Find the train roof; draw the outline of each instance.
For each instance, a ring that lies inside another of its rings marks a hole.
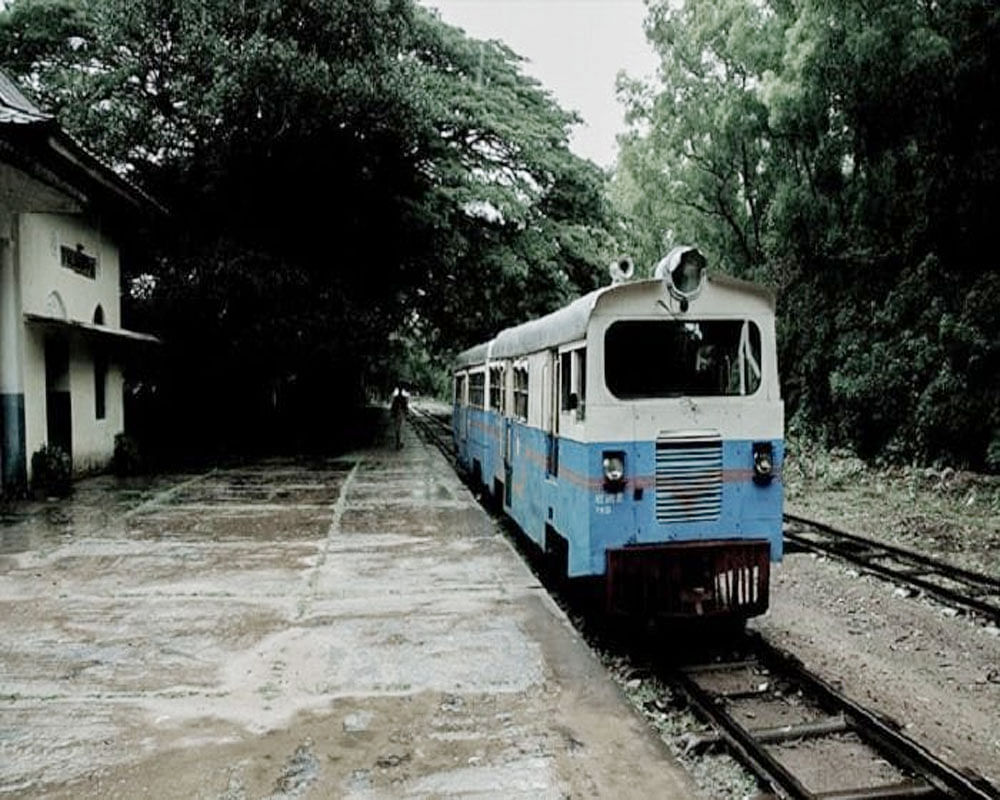
[[[547,315],[501,331],[493,340],[470,348],[457,355],[454,365],[457,369],[483,364],[491,360],[512,358],[547,349],[585,338],[588,326],[595,309],[602,298],[644,291],[663,285],[659,278],[622,283],[600,288]],[[751,295],[764,304],[773,312],[776,299],[771,291],[757,284],[721,274],[711,274],[706,277],[709,284]]]

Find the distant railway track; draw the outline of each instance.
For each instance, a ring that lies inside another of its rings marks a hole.
[[[747,635],[735,660],[666,667],[662,678],[678,687],[719,733],[689,737],[689,748],[700,748],[723,740],[738,759],[779,797],[806,800],[860,800],[864,798],[1000,798],[1000,791],[984,779],[955,769],[902,734],[894,724],[851,700],[804,667],[794,656],[772,646],[757,634]]]
[[[836,557],[851,562],[863,570],[901,584],[913,587],[945,603],[977,613],[989,620],[1000,623],[1000,580],[952,565],[917,552],[884,543],[797,515],[785,514],[784,540],[795,548]]]
[[[450,461],[454,462],[455,450],[451,432],[450,413],[447,418],[434,414],[414,405],[410,416],[410,420],[420,433],[443,453]]]

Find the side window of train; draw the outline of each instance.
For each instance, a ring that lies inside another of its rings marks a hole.
[[[577,419],[582,420],[585,414],[586,386],[586,348],[579,348],[573,351],[573,373],[574,377],[573,381],[574,389],[577,399],[576,409],[577,413]]]
[[[502,414],[505,412],[504,371],[503,365],[490,368],[489,391],[489,408]]]
[[[573,397],[572,366],[572,351],[565,351],[560,356],[560,410],[565,411],[575,410],[577,399]]]
[[[484,407],[485,379],[485,371],[478,371],[470,374],[469,379],[469,405],[473,407],[481,409]]]
[[[586,348],[577,348],[562,353],[560,357],[560,409],[564,412],[576,411],[577,420],[582,420],[584,416],[584,411],[586,380],[585,368],[586,360]]]
[[[525,423],[528,418],[528,393],[529,389],[528,370],[527,365],[516,366],[513,371],[513,416]]]

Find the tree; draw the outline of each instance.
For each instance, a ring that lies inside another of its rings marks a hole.
[[[425,249],[435,261],[425,266],[429,281],[416,306],[432,341],[449,341],[460,347],[490,337],[503,327],[550,310],[575,294],[594,288],[615,247],[610,231],[610,212],[603,195],[603,177],[596,166],[573,155],[568,148],[568,130],[578,119],[560,108],[535,81],[520,74],[520,59],[502,43],[473,41],[431,15],[418,14],[413,45],[417,91],[425,103],[422,161],[433,185],[427,208],[431,245]]]
[[[652,6],[647,31],[661,54],[663,84],[656,88],[624,84],[635,123],[619,164],[617,203],[632,218],[638,242],[651,238],[651,227],[704,241],[727,269],[770,281],[780,290],[779,328],[785,395],[794,428],[850,446],[867,456],[935,459],[998,466],[992,453],[1000,452],[1000,385],[1000,326],[987,305],[997,297],[998,268],[990,247],[990,222],[997,212],[997,106],[999,9],[983,0],[938,4],[894,0],[876,5],[853,0],[778,0],[750,5],[734,0],[710,9],[699,3],[657,3]],[[643,214],[647,190],[662,188],[652,214]]]
[[[632,129],[623,140],[613,192],[623,213],[630,220],[642,263],[653,263],[678,240],[695,241],[715,259],[726,261],[729,269],[752,276],[764,263],[763,235],[774,187],[766,166],[772,144],[767,127],[767,110],[757,91],[764,73],[775,66],[781,29],[763,7],[737,0],[720,3],[653,4],[647,22],[647,34],[660,53],[660,87],[655,91],[639,82],[621,79],[618,86]]]
[[[461,346],[593,286],[611,247],[600,173],[567,150],[567,132],[575,120],[519,69],[519,58],[500,43],[475,42],[408,0],[111,0],[16,0],[0,16],[0,58],[69,130],[173,208],[172,222],[149,259],[128,264],[129,278],[142,278],[126,309],[136,326],[159,331],[168,343],[161,377],[174,417],[203,420],[206,437],[226,425],[235,441],[283,409],[312,438],[317,425],[401,368],[394,349],[400,341],[421,343],[414,364],[439,361]],[[217,408],[204,413],[205,397],[216,398]]]

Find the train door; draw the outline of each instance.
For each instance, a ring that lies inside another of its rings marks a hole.
[[[548,477],[557,477],[559,460],[559,404],[558,400],[560,388],[560,362],[557,350],[552,350],[545,368],[543,383],[545,395],[543,402],[543,409],[546,419],[545,426],[547,430],[547,455],[546,472]]]
[[[462,438],[463,446],[467,448],[469,436],[471,412],[470,396],[469,385],[470,387],[472,373],[470,371],[463,379],[463,396],[462,407],[463,411],[462,420]]]
[[[515,421],[521,423],[528,423],[529,371],[527,363],[522,361],[512,365],[511,374],[511,403],[509,407],[509,412],[505,417],[504,457],[505,463],[505,503],[509,508],[512,504],[513,490],[515,477],[514,472],[514,463],[518,454],[515,450],[515,436],[516,430]]]
[[[504,506],[509,508],[511,504],[513,471],[512,462],[512,440],[513,434],[512,403],[508,401],[504,403],[504,410],[502,418],[501,445],[504,479],[503,502]],[[507,384],[511,379],[513,370],[508,369],[504,373],[504,392],[507,393]]]
[[[465,394],[466,380],[466,374],[458,374],[455,379],[454,416],[454,428],[456,441],[461,459],[466,457],[467,436],[468,432],[466,402]]]

